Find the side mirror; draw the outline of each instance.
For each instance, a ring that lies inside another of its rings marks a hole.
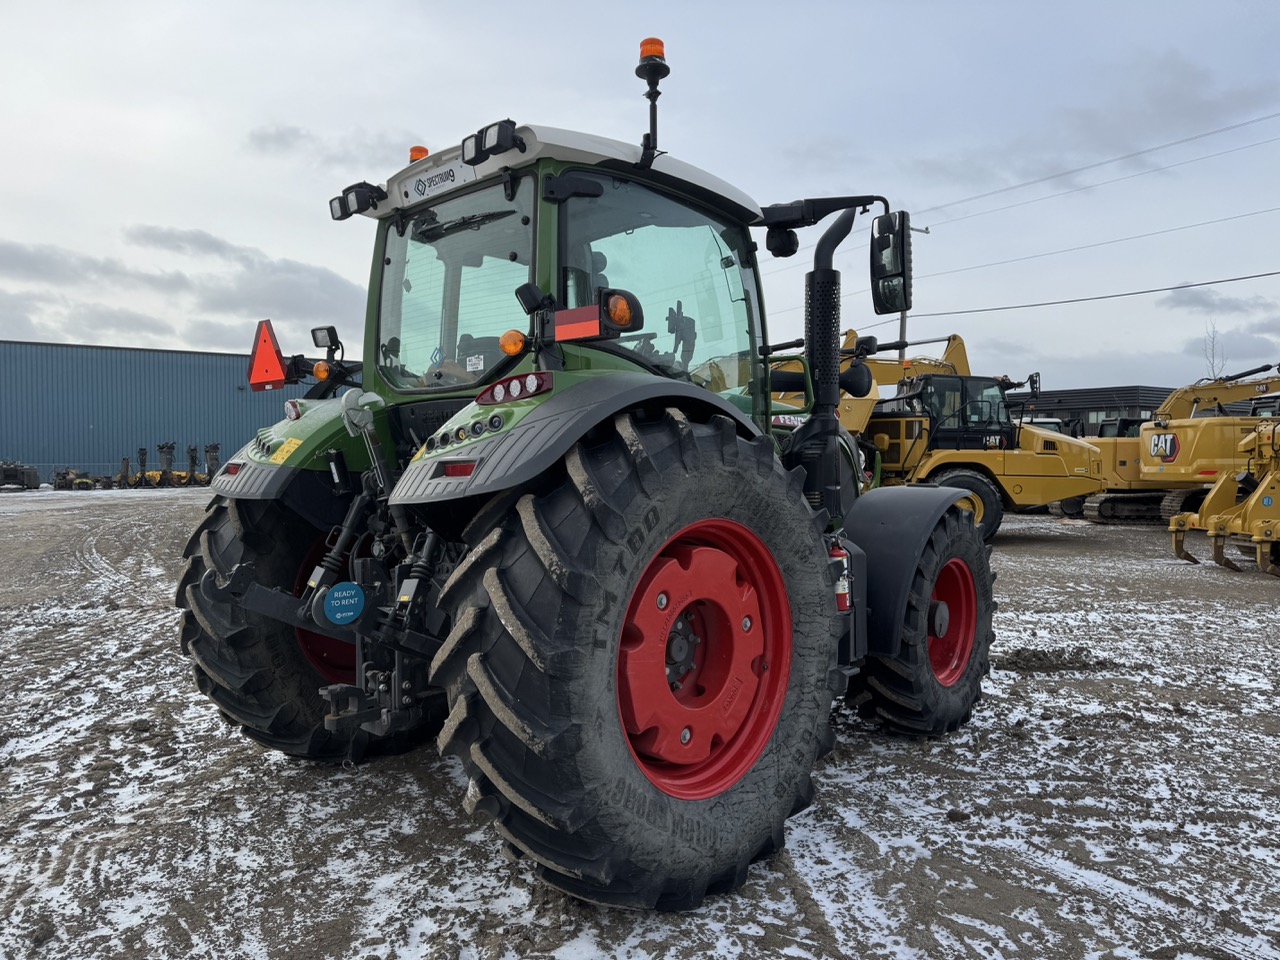
[[[870,250],[870,277],[875,314],[898,313],[911,309],[911,249],[909,215],[906,211],[896,211],[876,217],[872,224]]]
[[[1039,396],[1040,392],[1040,373],[1036,372],[1029,375],[1028,379],[1029,393],[1031,398],[1035,398]]]
[[[854,347],[854,352],[856,356],[868,356],[877,353],[879,348],[878,338],[874,336],[861,336],[856,339]]]

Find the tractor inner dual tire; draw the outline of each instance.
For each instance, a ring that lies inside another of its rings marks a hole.
[[[973,706],[980,700],[982,679],[989,671],[989,651],[993,638],[992,620],[996,606],[990,585],[995,575],[989,575],[989,550],[975,530],[971,512],[952,508],[938,521],[919,559],[913,577],[896,657],[867,657],[863,672],[857,679],[855,697],[862,716],[879,718],[888,728],[911,735],[937,735],[954,731],[969,720]]]

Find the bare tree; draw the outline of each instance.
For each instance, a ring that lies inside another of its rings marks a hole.
[[[1215,320],[1210,319],[1206,325],[1206,329],[1203,346],[1203,353],[1206,363],[1209,377],[1215,379],[1223,375],[1227,359],[1224,346],[1218,332]]]

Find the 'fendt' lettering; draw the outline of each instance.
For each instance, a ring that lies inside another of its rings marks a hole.
[[[1154,433],[1150,441],[1150,454],[1153,458],[1157,458],[1166,463],[1173,462],[1177,458],[1180,447],[1176,433]]]

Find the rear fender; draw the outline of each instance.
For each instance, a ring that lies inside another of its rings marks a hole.
[[[727,400],[700,387],[651,375],[612,372],[580,379],[556,391],[522,416],[510,429],[437,448],[431,452],[419,451],[396,485],[389,500],[392,506],[424,505],[492,495],[526,484],[550,470],[581,437],[622,410],[674,406],[701,420],[719,414],[730,418],[744,437],[760,434],[754,423]],[[503,408],[470,404],[447,423],[445,431],[467,427]],[[446,476],[445,466],[462,463],[473,465],[470,476]]]
[[[370,466],[366,447],[360,438],[352,437],[342,423],[339,399],[302,401],[304,412],[299,419],[282,421],[261,429],[255,437],[225,462],[210,484],[212,492],[230,499],[257,500],[279,500],[320,530],[342,522],[350,498],[335,495],[329,464],[329,450],[341,451],[350,474],[356,478]],[[386,414],[379,410],[380,434],[386,430]]]
[[[950,488],[915,485],[873,489],[860,496],[845,519],[844,535],[866,554],[866,576],[862,583],[867,611],[867,654],[891,658],[897,655],[912,581],[923,550],[939,520],[956,504],[957,490]]]

